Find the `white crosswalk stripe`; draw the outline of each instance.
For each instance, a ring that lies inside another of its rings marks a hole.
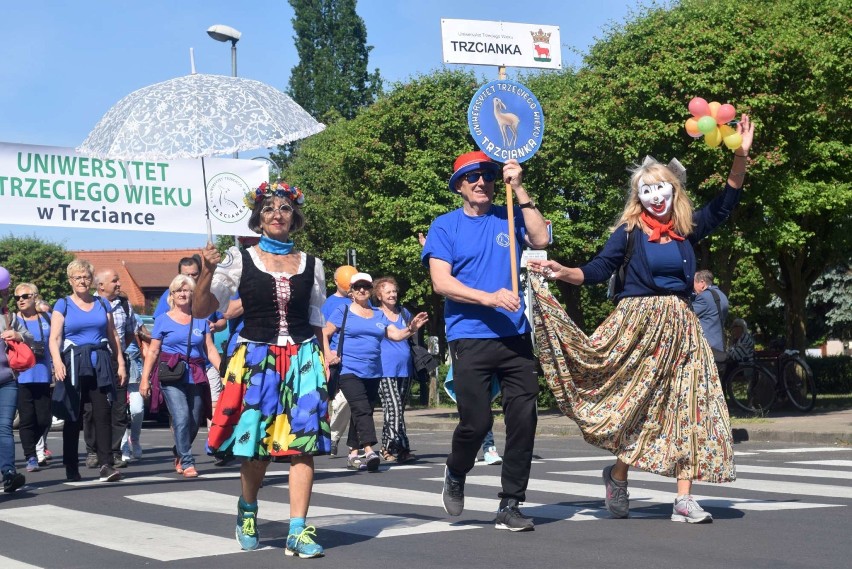
[[[234,553],[235,540],[163,525],[136,521],[122,517],[108,516],[89,512],[83,515],[77,510],[50,505],[36,505],[4,510],[3,517],[4,522],[18,525],[56,537],[63,538],[161,561],[169,561]],[[33,528],[33,520],[39,521]],[[125,536],[135,536],[126,540]]]
[[[95,492],[97,487],[129,489],[120,500],[144,506],[149,520],[159,509],[182,512],[161,516],[175,525],[133,520],[133,507],[121,508],[122,513],[114,516],[47,504],[3,507],[0,521],[22,529],[162,562],[220,555],[241,554],[232,534],[221,534],[225,517],[229,528],[235,522],[237,496],[232,492],[212,491],[203,481],[238,480],[239,471],[211,469],[195,480],[186,481],[174,473],[135,476],[131,471],[123,481],[109,485],[92,480],[62,484]],[[318,468],[308,520],[322,532],[334,532],[367,538],[386,538],[480,529],[493,525],[501,485],[500,468],[478,463],[466,478],[465,512],[474,514],[458,520],[445,514],[440,496],[444,465],[440,462],[411,465],[382,465],[382,475],[352,473],[330,461],[332,467]],[[847,507],[842,501],[852,499],[852,486],[843,486],[852,473],[852,459],[819,457],[814,451],[833,452],[849,449],[825,447],[777,449],[749,448],[749,452],[738,452],[738,480],[730,484],[697,484],[695,497],[703,507],[759,512]],[[554,457],[537,460],[527,494],[538,501],[523,503],[523,513],[536,519],[577,522],[610,519],[610,514],[604,509],[600,465],[613,461],[610,455],[591,453],[587,456]],[[287,469],[269,470],[258,516],[263,541],[284,539],[289,518]],[[631,518],[660,517],[660,505],[671,507],[675,491],[673,479],[631,469],[630,485]],[[178,521],[183,516],[216,516],[219,534],[183,529]],[[33,569],[37,567],[0,554],[0,569]],[[796,453],[809,453],[814,460],[786,460]],[[419,482],[418,490],[409,486],[413,479]],[[154,491],[146,492],[145,483]]]

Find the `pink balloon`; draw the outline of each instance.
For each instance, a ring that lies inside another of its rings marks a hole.
[[[734,106],[730,104],[724,104],[717,110],[716,117],[717,124],[724,124],[734,119],[736,115],[736,110]]]
[[[699,97],[695,97],[688,103],[688,108],[691,114],[697,118],[710,115],[710,111],[708,103],[705,99]]]

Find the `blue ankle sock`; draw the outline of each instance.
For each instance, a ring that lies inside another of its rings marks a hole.
[[[290,523],[288,535],[297,535],[303,531],[306,525],[306,518],[302,517],[303,518],[291,518]]]

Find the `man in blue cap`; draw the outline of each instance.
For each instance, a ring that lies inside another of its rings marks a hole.
[[[536,404],[538,389],[537,369],[532,350],[531,327],[524,314],[524,301],[513,290],[507,206],[493,205],[495,183],[501,167],[481,151],[463,153],[455,161],[448,188],[462,196],[462,207],[439,217],[432,223],[422,254],[422,261],[429,268],[434,292],[446,296],[445,317],[449,347],[454,369],[459,423],[453,435],[451,452],[447,459],[442,497],[445,511],[456,517],[463,512],[465,476],[473,467],[479,447],[493,423],[491,408],[491,377],[497,375],[501,386],[506,430],[506,444],[502,466],[500,503],[494,527],[514,531],[534,530],[533,520],[520,514],[519,504],[524,501],[529,477],[537,421]],[[522,168],[516,160],[509,160],[502,168],[502,180],[511,187],[517,201],[514,207],[516,260],[520,258],[521,244],[544,249],[549,240],[545,221],[522,185]]]

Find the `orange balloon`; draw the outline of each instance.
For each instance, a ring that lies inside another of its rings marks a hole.
[[[694,117],[690,117],[690,118],[686,120],[685,125],[686,130],[689,135],[694,138],[698,138],[702,136],[702,132],[698,128],[698,121]]]
[[[715,120],[717,117],[717,113],[719,109],[722,105],[718,102],[714,101],[708,104],[709,112],[710,116],[714,118]]]
[[[348,292],[350,287],[350,278],[358,272],[356,268],[350,265],[342,265],[336,270],[334,276],[336,285],[344,292]]]

